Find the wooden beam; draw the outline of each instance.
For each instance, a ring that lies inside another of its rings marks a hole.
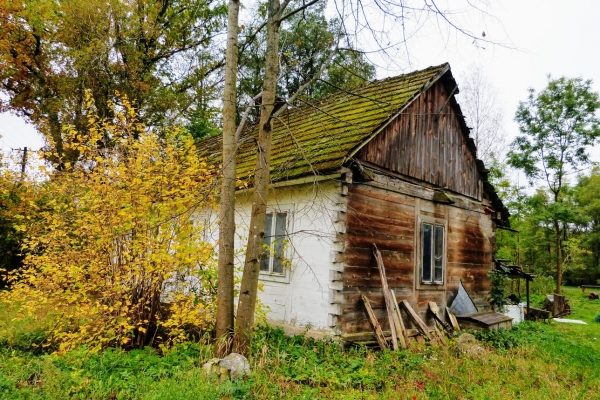
[[[383,293],[389,322],[390,328],[392,335],[392,340],[393,350],[398,350],[398,346],[397,333],[395,327],[394,314],[391,302],[388,284],[384,266],[381,254],[376,245],[373,243],[373,253],[375,257],[380,274]]]
[[[388,347],[382,330],[380,324],[379,324],[375,315],[368,299],[362,292],[361,297],[365,306],[369,319],[374,329],[378,343],[383,350]]]
[[[453,328],[444,321],[443,320],[439,315],[440,311],[439,307],[438,307],[437,303],[433,302],[428,302],[429,310],[432,314],[437,323],[450,335],[454,334],[453,333]]]
[[[412,308],[407,300],[403,300],[400,304],[406,312],[410,320],[421,333],[424,336],[431,341],[431,337],[429,333],[429,328]]]
[[[448,318],[449,319],[453,329],[458,332],[460,331],[460,327],[457,320],[455,316],[450,310],[447,306],[446,309],[446,310]]]
[[[398,334],[398,338],[403,349],[408,349],[408,339],[406,331],[400,311],[396,298],[394,291],[391,288],[389,291],[392,302],[392,306],[394,315],[394,323],[396,326],[396,330]]]

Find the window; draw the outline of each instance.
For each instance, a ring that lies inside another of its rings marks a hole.
[[[285,255],[285,247],[286,231],[288,212],[271,212],[266,214],[265,234],[264,241],[265,251],[262,256],[260,263],[260,272],[264,274],[281,275],[282,277],[285,273],[284,265]]]
[[[423,222],[421,226],[421,256],[422,275],[421,279],[423,283],[443,284],[444,280],[444,226]]]

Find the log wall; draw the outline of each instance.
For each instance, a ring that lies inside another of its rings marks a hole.
[[[492,267],[495,227],[482,204],[459,196],[455,205],[440,204],[432,201],[435,190],[378,174],[372,182],[350,184],[347,199],[345,243],[342,259],[344,266],[342,277],[343,287],[340,298],[341,316],[339,323],[342,334],[371,332],[371,327],[366,316],[360,296],[361,291],[367,295],[384,330],[389,328],[381,287],[381,282],[372,249],[374,243],[381,251],[390,288],[395,290],[398,300],[406,299],[427,323],[433,326],[433,321],[427,313],[427,302],[434,301],[444,310],[443,306],[449,305],[457,291],[460,279],[471,295],[484,300],[490,288],[487,273]],[[420,282],[419,259],[420,222],[423,218],[445,224],[446,248],[444,285],[425,285]]]

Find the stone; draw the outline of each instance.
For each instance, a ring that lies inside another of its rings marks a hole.
[[[459,356],[463,355],[469,358],[478,358],[484,355],[486,351],[479,343],[475,337],[471,334],[467,333],[463,333],[463,334],[459,336],[456,342],[456,351]]]
[[[219,367],[223,367],[228,369],[231,379],[235,380],[240,378],[250,373],[250,365],[247,359],[243,355],[236,353],[231,353],[222,359],[219,363]]]
[[[233,380],[239,379],[250,373],[250,365],[247,359],[242,354],[232,353],[222,359],[216,358],[211,359],[202,366],[205,375],[218,377],[220,380],[224,380],[229,377]]]

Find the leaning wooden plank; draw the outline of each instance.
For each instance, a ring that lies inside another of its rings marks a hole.
[[[406,329],[403,322],[402,316],[400,312],[400,309],[398,305],[394,291],[391,288],[389,291],[392,303],[392,306],[394,314],[394,322],[396,325],[396,330],[398,334],[402,348],[405,349],[408,347],[408,339]]]
[[[435,327],[429,331],[434,341],[441,345],[446,345],[447,343],[443,334],[441,330],[439,330],[436,325],[436,327]]]
[[[445,322],[443,320],[440,315],[440,311],[438,306],[437,303],[433,302],[428,302],[429,310],[432,314],[437,323],[446,331],[448,335],[452,336],[453,335],[453,331],[452,327]]]
[[[361,293],[361,297],[365,306],[370,321],[373,326],[376,336],[378,343],[382,349],[387,348],[387,344],[382,330],[380,324],[379,324],[375,315],[368,299],[365,295]]]
[[[447,315],[449,319],[453,329],[458,332],[459,330],[460,332],[460,327],[457,320],[455,315],[452,313],[448,307],[446,307],[446,309]]]
[[[390,327],[390,331],[392,332],[392,340],[393,350],[398,350],[397,332],[396,332],[394,320],[394,314],[393,312],[385,270],[381,254],[376,245],[373,243],[373,253],[376,259],[377,265],[379,270],[384,298]]]
[[[405,299],[399,304],[403,307],[411,321],[415,326],[427,339],[431,341],[431,337],[429,333],[429,328],[416,313]]]

